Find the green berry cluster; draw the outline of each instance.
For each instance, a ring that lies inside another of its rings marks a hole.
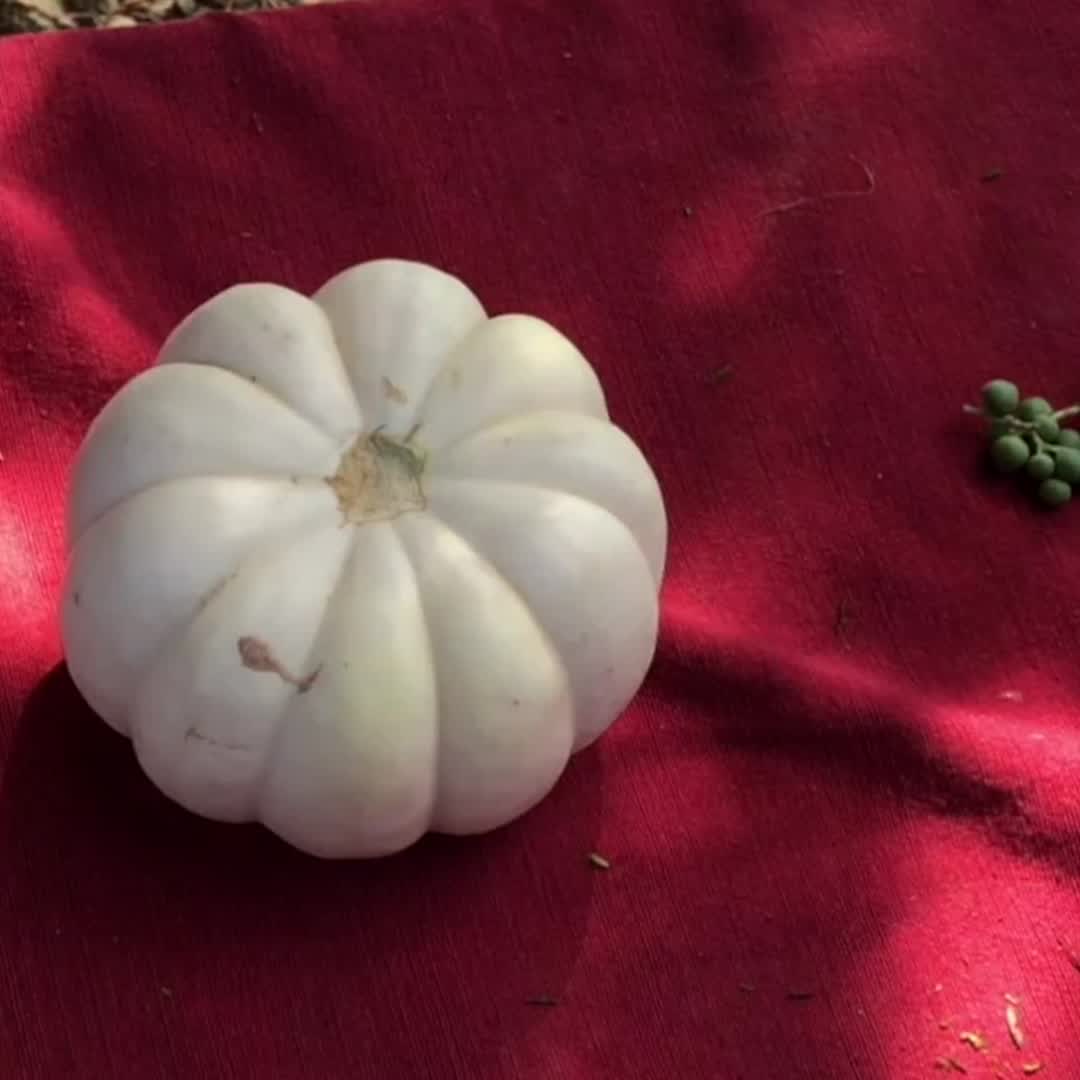
[[[1080,413],[1080,405],[1057,410],[1044,398],[1037,396],[1022,398],[1016,384],[1006,379],[995,379],[982,386],[982,407],[970,409],[990,421],[990,458],[1002,473],[1025,475],[1031,479],[1037,499],[1047,506],[1059,507],[1071,501],[1074,486],[1080,485],[1080,431],[1063,426],[1063,422]]]

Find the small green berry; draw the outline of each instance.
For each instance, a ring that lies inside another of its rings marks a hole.
[[[991,446],[991,456],[994,462],[1001,471],[1008,473],[1014,472],[1023,467],[1031,455],[1030,449],[1026,441],[1020,436],[1013,434],[1009,434],[995,440]]]
[[[1070,428],[1062,428],[1059,438],[1059,444],[1066,447],[1075,448],[1080,448],[1080,431]]]
[[[1058,448],[1055,455],[1056,460],[1055,477],[1069,484],[1080,483],[1080,450],[1072,448],[1064,447]]]
[[[1050,415],[1041,415],[1035,421],[1035,431],[1045,442],[1056,443],[1060,439],[1061,429],[1057,421]]]
[[[1050,478],[1054,474],[1055,468],[1054,458],[1049,453],[1041,452],[1031,456],[1026,465],[1026,472],[1034,479],[1040,481]]]
[[[1016,409],[1019,402],[1019,390],[1015,383],[1004,379],[995,379],[983,385],[982,392],[983,403],[985,411],[993,416],[1000,417],[1010,414]]]
[[[1043,397],[1029,397],[1020,402],[1015,412],[1019,418],[1026,421],[1033,421],[1039,417],[1053,412],[1053,406]]]
[[[1054,507],[1062,506],[1072,498],[1072,489],[1069,483],[1057,478],[1050,478],[1043,481],[1038,488],[1038,497],[1044,504]]]

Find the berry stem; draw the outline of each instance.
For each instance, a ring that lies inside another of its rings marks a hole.
[[[1048,454],[1052,456],[1056,455],[1059,451],[1065,448],[1056,444],[1050,443],[1043,439],[1035,430],[1028,432],[1034,445],[1034,452]]]
[[[995,422],[1004,424],[1010,432],[1035,434],[1035,422],[1022,420],[1012,415],[1001,417],[997,417],[982,408],[968,404],[964,406],[964,411],[972,415],[976,415]],[[1075,404],[1046,415],[1058,422],[1069,419],[1080,414],[1080,404]]]

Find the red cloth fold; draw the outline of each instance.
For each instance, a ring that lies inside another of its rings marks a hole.
[[[1080,169],[1074,108],[1080,89],[1080,14],[1070,5],[831,1],[815,4],[415,2],[331,7],[119,33],[78,33],[0,41],[0,1073],[8,1080],[121,1077],[797,1078],[918,1078],[953,1060],[973,1077],[1080,1074],[1080,664],[1080,508],[1048,514],[983,468],[980,426],[960,409],[999,373],[1062,404],[1080,399]],[[555,322],[597,366],[614,416],[653,461],[669,504],[671,541],[658,659],[637,701],[602,741],[575,760],[548,801],[516,824],[480,840],[428,840],[399,858],[330,865],[295,854],[261,830],[205,823],[169,804],[140,773],[129,747],[86,710],[63,669],[56,622],[67,468],[88,421],[193,306],[235,281],[265,279],[310,291],[346,265],[385,254],[419,258],[460,274],[493,311],[524,310]],[[1009,1039],[1006,994],[1017,997],[1024,1046]]]

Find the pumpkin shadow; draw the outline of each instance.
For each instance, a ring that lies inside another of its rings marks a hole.
[[[475,1025],[499,1030],[501,1040],[516,1039],[545,1012],[529,999],[559,995],[573,968],[590,918],[594,878],[585,859],[601,817],[603,794],[600,756],[591,750],[577,756],[547,799],[523,818],[490,834],[465,840],[430,835],[403,853],[378,860],[319,860],[293,850],[259,825],[223,825],[198,818],[165,799],[140,771],[129,744],[94,717],[61,664],[37,684],[20,715],[0,788],[0,851],[11,872],[0,892],[0,952],[13,963],[12,980],[32,977],[19,965],[39,963],[43,947],[54,970],[130,970],[152,999],[165,992],[177,1002],[232,994],[234,981],[259,992],[261,1008],[289,1015],[299,994],[309,1010],[360,1030],[366,1064],[377,1041],[380,1067],[410,1070],[420,1018],[362,1037],[378,1010],[371,1007],[389,985],[418,1002],[435,992],[446,1014],[462,1017],[467,1039],[476,1071],[484,1072]],[[53,1009],[79,1008],[74,980],[60,986]],[[143,1017],[147,1038],[160,1037],[158,1016]]]

